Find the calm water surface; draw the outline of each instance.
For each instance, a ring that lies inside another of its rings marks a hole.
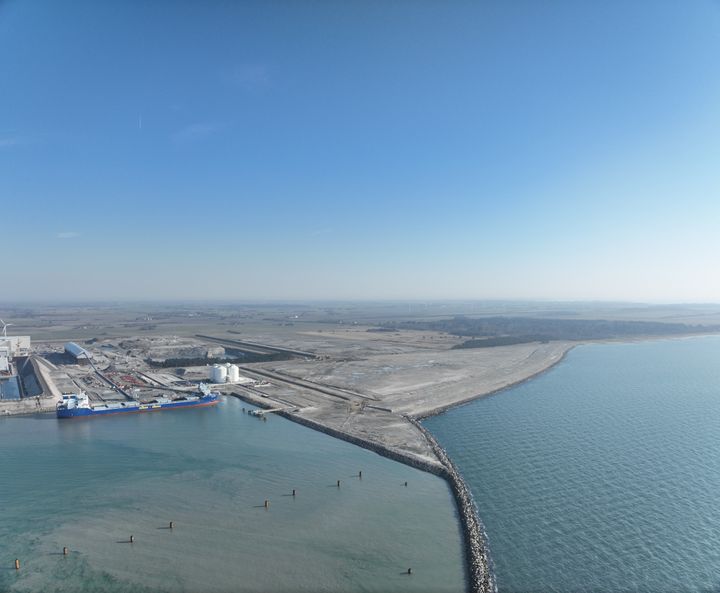
[[[425,421],[426,426],[435,434],[459,466],[475,496],[489,536],[500,592],[623,593],[720,592],[720,337],[707,337],[640,343],[587,345],[572,350],[564,362],[531,382]]]
[[[0,591],[212,592],[217,591],[460,591],[465,588],[461,538],[450,493],[443,480],[277,417],[264,422],[242,413],[243,402],[229,397],[217,408],[62,421],[50,416],[0,419]],[[11,567],[15,557],[23,561],[19,573]],[[68,558],[61,555],[63,545],[72,550]],[[263,509],[263,500],[270,499],[270,509]],[[126,543],[132,533],[136,543]],[[413,566],[413,575],[402,574]],[[165,529],[174,520],[174,530]]]

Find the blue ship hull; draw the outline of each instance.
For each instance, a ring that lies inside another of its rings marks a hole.
[[[178,400],[162,403],[151,403],[123,402],[120,406],[111,408],[104,408],[100,407],[96,408],[75,408],[69,409],[57,408],[57,418],[71,418],[104,415],[130,413],[138,413],[156,411],[179,408],[204,407],[215,405],[218,401],[218,396],[213,393],[202,397],[198,399],[188,400]]]

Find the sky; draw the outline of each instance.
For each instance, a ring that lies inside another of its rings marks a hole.
[[[0,301],[196,299],[519,299],[720,302],[720,4],[717,0],[379,1],[97,1],[0,0],[0,214],[2,246]]]

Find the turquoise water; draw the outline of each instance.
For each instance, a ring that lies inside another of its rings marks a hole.
[[[443,480],[277,417],[264,422],[242,413],[243,402],[229,397],[216,408],[64,421],[48,416],[0,419],[0,591],[216,592],[285,591],[461,591],[465,587],[461,537],[450,492]],[[16,557],[23,563],[18,573],[11,567]],[[68,557],[61,556],[63,545],[71,549]],[[413,575],[403,574],[412,566]]]
[[[445,446],[471,487],[487,530],[500,592],[624,593],[707,592],[720,591],[720,337],[638,343],[586,345],[572,350],[564,362],[540,377],[512,389],[427,420],[425,424]]]

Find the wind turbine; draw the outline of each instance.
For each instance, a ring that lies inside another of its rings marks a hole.
[[[14,324],[6,323],[1,319],[0,320],[0,325],[1,323],[3,327],[2,331],[3,333],[3,337],[7,337],[7,327],[12,325]]]

